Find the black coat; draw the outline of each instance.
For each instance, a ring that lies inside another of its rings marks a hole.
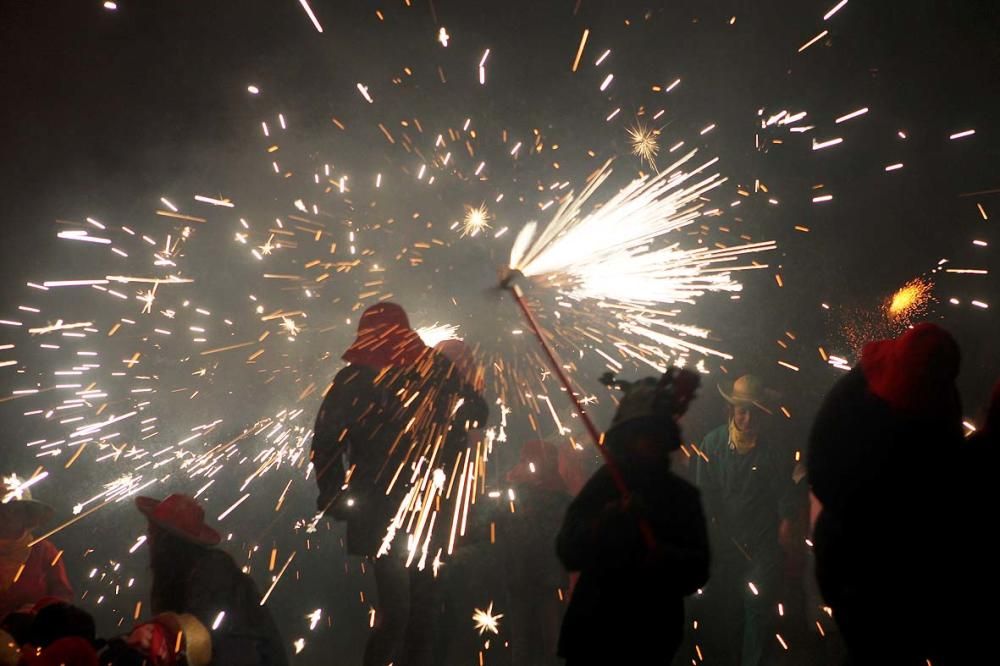
[[[682,640],[684,619],[683,598],[704,585],[708,578],[709,550],[706,527],[698,489],[673,474],[665,460],[662,464],[625,471],[625,479],[632,496],[629,507],[624,507],[607,465],[597,471],[569,507],[557,543],[557,552],[567,570],[581,572],[566,612],[559,641],[559,653],[571,663],[619,663],[668,664]],[[643,540],[638,521],[640,514],[650,526],[657,547],[651,552]]]
[[[212,642],[212,664],[223,666],[283,666],[288,663],[284,645],[276,626],[267,608],[260,605],[261,596],[254,582],[240,570],[231,557],[219,550],[206,549],[203,556],[196,561],[186,581],[181,607],[174,609],[159,609],[192,614],[210,631]],[[225,613],[216,629],[211,629],[221,611]]]
[[[858,658],[878,659],[881,650],[890,650],[895,663],[920,663],[932,656],[935,663],[952,663],[937,657],[959,644],[952,622],[957,619],[954,593],[966,584],[962,561],[971,548],[980,548],[961,530],[961,520],[968,511],[958,469],[962,425],[933,414],[903,415],[869,392],[862,370],[856,368],[838,382],[826,397],[813,425],[807,457],[807,470],[813,492],[823,506],[814,531],[817,578],[825,601],[831,606],[849,649]]]
[[[464,451],[465,431],[485,423],[489,413],[485,401],[461,380],[453,365],[441,355],[428,350],[418,362],[409,366],[381,369],[351,364],[337,373],[317,415],[312,445],[312,455],[320,492],[318,507],[347,522],[347,549],[350,554],[375,556],[390,521],[408,488],[408,465],[422,456],[434,456],[434,465],[451,464],[460,445]]]

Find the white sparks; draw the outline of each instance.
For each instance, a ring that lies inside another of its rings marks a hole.
[[[974,129],[967,130],[955,133],[949,136],[949,140],[954,140],[963,138],[974,135],[977,131]]]
[[[835,121],[835,123],[838,124],[865,114],[869,111],[868,107],[864,107],[839,117]]]
[[[499,634],[499,621],[503,616],[503,614],[493,614],[493,602],[491,602],[486,610],[476,609],[472,617],[475,623],[475,627],[481,636],[488,631],[494,634]]]
[[[200,202],[222,207],[233,208],[234,204],[228,199],[219,199],[195,194],[194,199]]]
[[[315,15],[307,0],[299,0],[301,5],[307,14],[313,24],[318,33],[323,33],[323,29]]]
[[[416,328],[416,332],[427,347],[433,347],[442,341],[455,339],[460,340],[461,338],[458,334],[459,326],[450,324],[440,324],[436,321],[433,325]]]
[[[605,91],[611,83],[615,75],[609,73],[602,83],[600,87],[600,91]]]
[[[368,91],[368,87],[359,82],[357,84],[357,88],[367,102],[371,104],[373,100]]]
[[[827,35],[829,31],[825,30],[820,33],[804,44],[798,49],[799,54]]]
[[[664,304],[690,304],[708,292],[739,292],[743,287],[732,278],[732,271],[751,267],[732,265],[740,255],[775,249],[774,242],[755,243],[722,249],[703,247],[687,250],[674,244],[655,243],[670,233],[691,225],[701,216],[701,197],[725,181],[718,174],[704,175],[719,160],[713,159],[688,172],[681,169],[697,153],[693,150],[659,174],[635,180],[593,212],[584,216],[582,210],[595,192],[612,173],[608,162],[589,179],[581,194],[566,198],[548,225],[536,234],[536,223],[528,223],[517,236],[511,251],[510,266],[528,277],[543,277],[572,300],[591,299],[611,312],[620,330],[647,338],[673,352],[621,349],[625,355],[634,354],[644,361],[650,353],[658,360],[655,367],[666,366],[679,354],[692,351],[702,354],[722,354],[693,342],[692,337],[707,337],[708,331],[673,323],[653,306]]]
[[[814,150],[818,150],[833,146],[842,143],[843,139],[839,137],[824,141],[818,142],[813,138],[812,149]]]
[[[824,21],[828,20],[847,4],[849,0],[842,0],[827,12],[823,17]]]

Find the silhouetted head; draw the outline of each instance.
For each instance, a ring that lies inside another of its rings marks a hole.
[[[649,377],[633,382],[618,381],[609,373],[602,377],[602,383],[625,391],[605,437],[605,445],[616,456],[622,459],[633,459],[638,462],[668,459],[669,453],[681,445],[680,430],[677,421],[685,412],[700,381],[697,375],[689,371],[672,368],[660,378]]]
[[[81,608],[61,601],[55,601],[44,606],[37,611],[30,633],[30,643],[38,647],[46,647],[60,638],[71,637],[78,637],[92,643],[96,640],[96,629],[93,617]]]

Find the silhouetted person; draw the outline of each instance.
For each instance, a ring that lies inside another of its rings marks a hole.
[[[151,608],[154,614],[169,613],[190,615],[209,630],[213,664],[220,666],[282,666],[288,662],[283,643],[268,609],[261,605],[261,596],[256,586],[227,553],[214,547],[221,541],[220,533],[204,523],[204,511],[194,498],[175,493],[161,501],[146,497],[136,497],[136,507],[147,517],[151,568],[152,572]]]
[[[795,453],[769,437],[765,425],[771,415],[777,395],[751,374],[736,379],[729,391],[719,385],[719,391],[729,404],[728,422],[709,433],[700,444],[701,455],[695,459],[695,478],[703,498],[709,522],[713,556],[713,581],[705,590],[703,626],[706,634],[706,657],[714,664],[756,666],[764,663],[776,647],[777,604],[783,580],[784,550],[796,547],[794,535],[803,532],[807,499],[805,484],[795,484]]]
[[[954,608],[955,594],[963,586],[976,584],[976,573],[963,570],[964,551],[983,547],[976,538],[960,544],[960,518],[975,507],[965,506],[955,465],[962,444],[961,405],[955,384],[960,358],[958,346],[949,334],[933,324],[920,324],[896,339],[870,343],[864,347],[859,364],[836,383],[824,400],[812,428],[807,459],[809,482],[822,507],[814,532],[817,575],[820,589],[840,629],[853,664],[932,664],[976,663],[955,658],[955,651],[964,649],[954,628],[965,623],[962,614],[986,612],[981,608]]]
[[[650,377],[632,384],[617,383],[625,392],[603,443],[629,491],[626,498],[620,493],[608,463],[599,469],[570,505],[557,541],[557,552],[567,570],[581,572],[565,615],[559,641],[559,652],[569,666],[592,664],[669,664],[682,639],[684,620],[683,598],[695,591],[708,580],[709,554],[705,520],[697,489],[670,471],[669,453],[680,446],[680,432],[675,420],[684,412],[697,384],[697,377],[685,371],[672,371],[659,380]]]
[[[368,558],[374,574],[379,598],[374,627],[366,646],[364,661],[365,666],[383,666],[391,662],[411,666],[433,663],[435,589],[430,566],[421,572],[419,561],[408,567],[407,535],[394,522],[410,489],[411,470],[431,458],[435,467],[453,464],[457,446],[464,448],[467,430],[477,429],[486,418],[486,402],[468,387],[461,370],[442,355],[428,348],[411,328],[405,311],[393,302],[369,306],[359,321],[357,338],[341,357],[350,364],[337,373],[317,415],[312,446],[312,458],[320,491],[318,507],[347,525],[347,552]]]
[[[0,619],[12,612],[31,607],[42,598],[51,597],[64,601],[71,601],[73,594],[58,548],[47,539],[29,546],[35,539],[32,532],[52,517],[53,509],[48,505],[33,499],[30,490],[24,487],[24,481],[12,475],[4,477],[0,489]]]

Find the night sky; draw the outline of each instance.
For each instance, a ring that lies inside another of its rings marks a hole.
[[[0,111],[6,141],[0,215],[5,231],[3,278],[11,286],[48,256],[52,220],[135,215],[169,187],[228,191],[248,177],[233,165],[245,159],[258,116],[245,88],[253,81],[301,117],[300,127],[326,132],[325,117],[335,115],[356,128],[369,112],[354,88],[355,81],[385,82],[406,65],[417,68],[412,85],[422,90],[405,101],[424,108],[392,108],[390,114],[434,113],[436,100],[456,100],[501,122],[558,123],[584,143],[595,112],[620,101],[635,109],[651,83],[684,77],[683,89],[669,109],[670,130],[687,131],[711,120],[720,127],[710,146],[724,159],[724,173],[737,183],[769,182],[783,204],[746,214],[747,224],[783,244],[786,290],[764,309],[769,320],[813,317],[818,301],[863,303],[880,297],[945,257],[995,263],[993,251],[968,255],[973,235],[990,227],[978,217],[975,202],[989,207],[998,194],[962,195],[997,188],[998,143],[989,126],[998,109],[998,14],[988,2],[850,3],[826,23],[821,18],[835,2],[464,2],[312,3],[325,32],[318,34],[297,2],[120,2],[116,12],[95,2],[5,2],[1,29],[4,102]],[[833,118],[864,105],[872,108],[867,117],[844,127],[845,144],[820,155],[773,145],[766,155],[753,149],[755,110],[807,109],[819,136],[834,135]],[[587,95],[593,109],[581,108],[579,89],[595,81],[566,74],[584,27],[592,30],[586,61],[607,47],[614,50],[616,83],[605,95]],[[982,346],[998,331],[993,314],[940,309],[965,342]],[[350,132],[351,164],[377,164],[382,146],[369,128]],[[474,63],[485,47],[492,48],[489,86],[476,86]],[[811,205],[809,188],[820,183],[837,196],[830,206]],[[441,24],[453,37],[450,48],[429,49]],[[970,141],[948,142],[948,135],[966,127],[979,131]],[[796,49],[824,28],[831,34],[801,54]],[[988,277],[972,287],[988,301]],[[884,165],[903,161],[903,171],[886,175]],[[450,75],[447,86],[436,80],[438,64]],[[803,222],[813,230],[807,237],[790,229]],[[16,302],[15,289],[7,289],[4,302]]]

